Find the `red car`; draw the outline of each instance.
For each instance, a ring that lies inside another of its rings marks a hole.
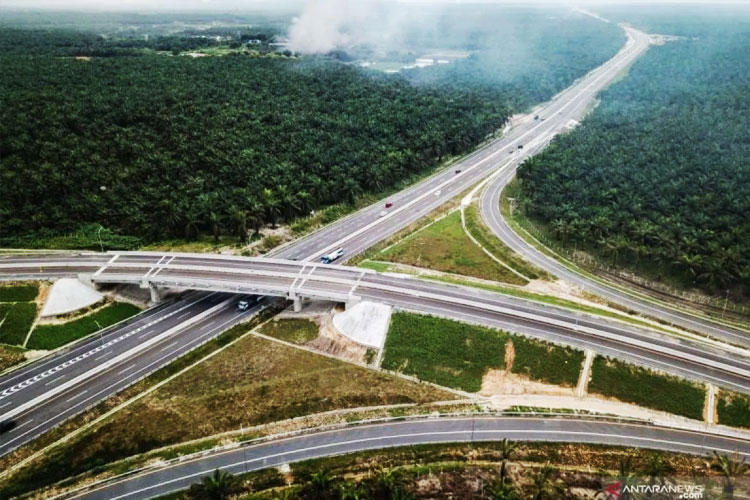
[[[392,207],[393,205],[393,203],[389,202],[385,204],[385,208],[387,209]]]

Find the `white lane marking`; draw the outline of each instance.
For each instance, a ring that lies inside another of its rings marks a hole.
[[[136,367],[136,364],[133,364],[117,372],[117,376],[118,375],[122,374]]]
[[[211,294],[189,303],[185,306],[163,316],[159,316],[154,320],[142,326],[128,332],[122,335],[62,363],[13,386],[5,390],[0,393],[0,400],[5,398],[38,382],[45,379],[106,349],[131,337],[189,307],[207,298],[214,294]]]
[[[328,246],[301,260],[306,263],[312,260],[318,255],[326,253],[337,247],[344,245],[346,242],[380,224],[415,204],[454,182],[458,178],[476,170],[486,162],[505,152],[507,147],[512,146],[547,123],[541,121],[519,136],[512,140],[505,146],[490,154],[465,169],[444,181],[434,189],[430,189],[384,216],[332,243]],[[601,75],[596,76],[593,80],[568,99],[557,111],[565,110],[577,101],[579,97],[584,95],[603,78],[608,77],[611,71],[609,69]],[[628,50],[621,52],[608,62],[612,63],[617,59],[630,55]],[[551,107],[557,102],[554,101],[547,106]],[[610,67],[621,70],[614,64]]]
[[[9,402],[6,402],[8,403],[5,403],[1,405],[0,404],[0,408],[2,408],[11,404],[13,403]]]
[[[68,375],[63,374],[62,375],[58,377],[53,379],[45,384],[45,386],[50,386],[48,385],[54,384],[58,382],[62,379],[66,377]],[[10,401],[9,403],[6,404],[10,404]],[[2,407],[1,405],[0,408]]]
[[[148,331],[143,334],[137,337],[138,340],[140,340],[152,334],[154,332],[152,331]]]
[[[71,397],[66,400],[66,402],[69,402],[82,396],[88,392],[88,390],[87,389],[77,393]]]
[[[83,381],[94,377],[103,372],[115,367],[120,363],[134,356],[139,353],[159,344],[168,337],[209,316],[218,310],[222,309],[235,300],[230,298],[202,312],[187,322],[183,322],[136,346],[111,358],[105,362],[98,365],[53,388],[42,394],[22,403],[4,414],[0,416],[0,420],[6,420],[20,414],[37,405],[66,391],[70,388]]]
[[[94,358],[94,361],[99,361],[101,359],[106,358],[109,354],[109,350],[108,352],[102,355],[97,357],[98,358]]]
[[[176,317],[177,320],[179,320],[191,314],[191,311],[186,311],[186,312]]]
[[[16,426],[14,430],[16,430],[29,424],[33,422],[35,420],[32,418],[17,426]]]
[[[284,451],[220,466],[219,469],[229,469],[256,462],[264,461],[289,455],[297,455],[335,447],[346,447],[357,444],[388,440],[408,440],[415,437],[440,436],[473,435],[479,434],[494,435],[522,434],[527,435],[538,435],[542,436],[560,434],[567,436],[597,437],[604,442],[610,442],[613,438],[617,440],[630,439],[654,445],[671,445],[702,450],[707,448],[704,444],[695,444],[675,439],[667,439],[633,436],[609,432],[572,431],[543,429],[539,430],[517,429],[493,429],[481,430],[463,429],[452,431],[437,431],[377,436],[330,443]],[[213,467],[202,471],[182,476],[150,486],[136,490],[132,490],[118,496],[109,498],[111,500],[117,500],[148,491],[166,485],[208,474],[217,468]],[[734,453],[738,450],[721,449],[717,452]],[[737,452],[742,455],[750,456],[748,452]],[[86,493],[90,493],[98,490],[94,489]],[[573,438],[564,440],[572,442]],[[106,486],[97,489],[99,490],[106,488]],[[431,441],[419,441],[427,443]]]
[[[111,259],[97,270],[93,275],[93,277],[99,276],[103,271],[119,257],[119,254],[115,254]]]
[[[172,343],[159,350],[161,352],[167,350],[171,348],[179,343],[180,342],[176,341]]]

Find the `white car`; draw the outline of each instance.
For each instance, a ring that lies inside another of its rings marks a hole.
[[[435,190],[435,196],[440,196],[442,192],[441,190],[437,190],[436,192]]]
[[[249,302],[244,300],[240,300],[238,304],[238,310],[240,311],[244,311],[248,310],[249,306]]]
[[[383,217],[387,215],[388,213],[387,211],[383,210],[379,213],[379,217]]]

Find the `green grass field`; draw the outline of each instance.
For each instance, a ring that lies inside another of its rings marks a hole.
[[[22,346],[35,319],[37,312],[36,304],[33,302],[16,302],[14,303],[0,303],[0,343],[5,344]]]
[[[460,212],[456,211],[433,224],[409,236],[377,256],[377,260],[383,260],[485,279],[521,285],[525,285],[527,281],[521,278],[489,257],[467,236],[462,227]]]
[[[717,409],[718,423],[730,426],[750,428],[750,397],[733,391],[721,390],[717,403]]]
[[[39,325],[33,331],[27,345],[28,349],[38,349],[51,350],[73,341],[84,337],[101,329],[128,318],[140,312],[139,308],[133,305],[125,303],[113,303],[94,313],[66,323],[51,325]]]
[[[416,383],[254,336],[246,336],[230,347],[175,378],[144,398],[125,408],[84,434],[55,449],[33,466],[0,485],[0,497],[9,498],[21,491],[27,491],[117,460],[166,445],[179,443],[245,427],[338,409],[406,403],[421,403],[454,399],[454,395],[428,385]],[[243,334],[249,327],[238,326],[236,331]]]
[[[639,405],[699,420],[702,418],[705,396],[705,391],[701,386],[677,377],[657,373],[650,370],[625,363],[620,361],[598,357],[594,359],[592,370],[592,377],[588,387],[589,393],[597,393]]]
[[[582,365],[585,356],[583,352],[567,347],[558,346],[545,342],[533,340],[517,336],[513,336],[513,342],[515,357],[511,371],[524,375],[534,380],[556,385],[574,387],[577,383]]]
[[[391,370],[398,371],[438,384],[470,392],[480,391],[483,376],[489,368],[503,368],[505,344],[509,336],[502,332],[445,319],[406,313],[398,312],[392,315],[390,328],[386,341],[382,367]]]
[[[317,324],[312,321],[305,319],[278,319],[265,323],[259,330],[260,333],[289,342],[297,344],[304,344],[317,338],[319,333],[319,328]]]
[[[24,285],[0,286],[0,302],[30,302],[35,300],[38,293],[38,286],[31,284],[26,284]]]
[[[517,254],[491,233],[482,220],[478,208],[474,203],[465,208],[465,216],[466,228],[479,243],[496,257],[523,275],[530,279],[553,279],[553,277],[543,270],[526,261]]]

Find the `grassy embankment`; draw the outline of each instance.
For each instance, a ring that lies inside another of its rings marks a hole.
[[[483,375],[490,369],[501,369],[505,367],[505,342],[512,339],[515,356],[511,371],[541,382],[571,387],[576,385],[584,357],[581,351],[508,334],[504,332],[445,319],[406,313],[395,313],[392,318],[382,364],[384,368],[401,371],[425,380],[471,392],[480,391]],[[701,385],[619,361],[599,357],[593,362],[589,393],[614,397],[622,401],[699,420],[702,416],[705,392]]]
[[[156,448],[246,427],[330,410],[402,403],[417,403],[456,399],[454,395],[427,385],[412,382],[252,336],[246,336],[223,351],[175,378],[164,385],[63,446],[55,448],[42,461],[19,472],[0,488],[0,496],[9,496],[40,487],[111,462]],[[237,336],[248,330],[247,326],[235,328]]]
[[[0,372],[24,361],[24,356],[22,346],[36,317],[37,311],[35,300],[38,294],[38,287],[34,284],[0,286]]]
[[[665,375],[619,361],[597,357],[594,361],[592,367],[592,376],[588,388],[590,393],[595,393],[614,397],[620,400],[663,411],[699,420],[702,419],[705,395],[705,390],[700,386],[692,382],[673,376]]]
[[[380,253],[378,259],[451,273],[518,285],[525,285],[528,281],[520,277],[495,261],[483,252],[481,248],[474,244],[461,227],[461,214],[456,211],[408,236],[398,243]]]
[[[583,352],[510,335],[501,331],[434,317],[399,312],[392,315],[390,328],[386,343],[382,366],[387,369],[398,371],[438,384],[471,392],[480,391],[483,376],[490,369],[502,369],[506,367],[505,351],[507,341],[512,340],[514,348],[518,347],[511,370],[535,380],[572,386],[576,384],[583,357]],[[551,358],[565,367],[561,370],[556,364],[548,363]]]
[[[71,321],[60,324],[38,325],[33,331],[27,344],[29,349],[38,349],[51,350],[83,337],[126,319],[140,312],[139,307],[126,303],[112,303],[93,313]]]
[[[305,319],[283,319],[266,322],[259,330],[259,333],[285,341],[297,344],[304,344],[317,338],[319,333],[319,328],[317,324],[312,321]]]

